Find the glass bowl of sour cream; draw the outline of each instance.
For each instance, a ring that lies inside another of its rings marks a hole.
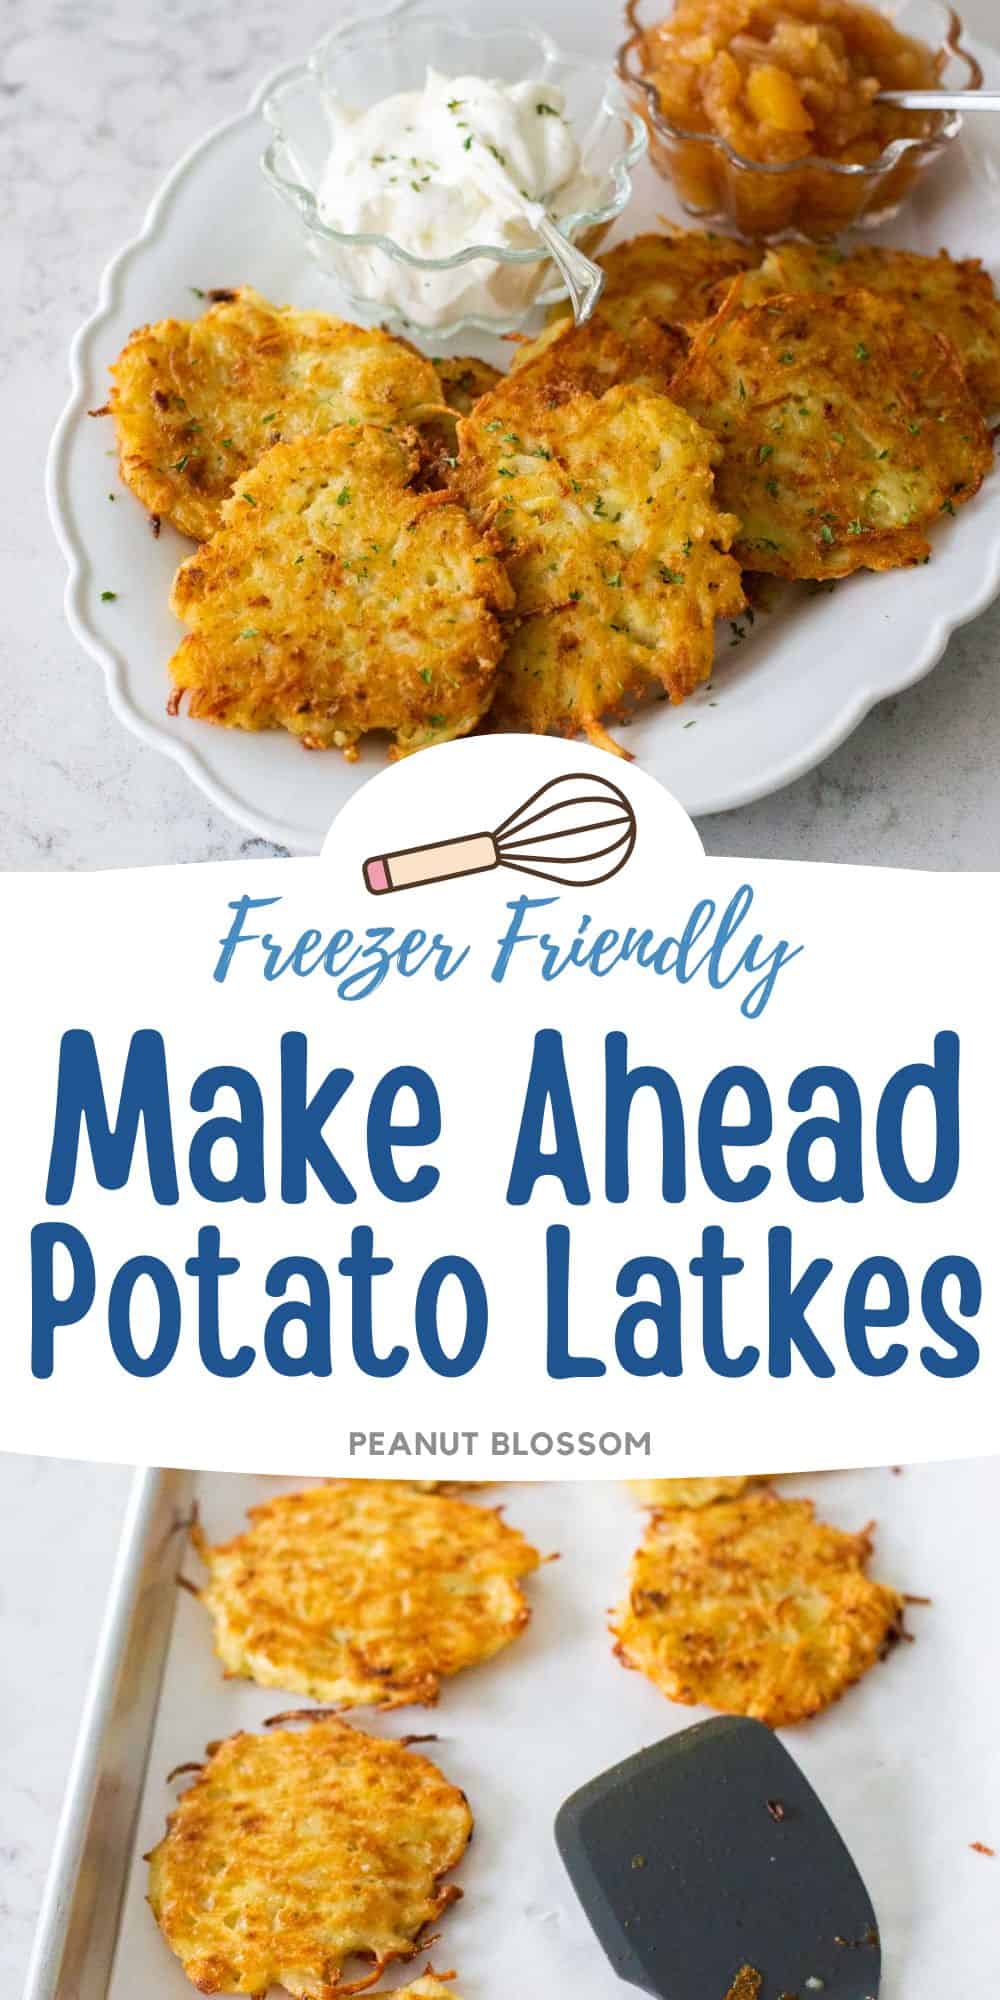
[[[440,16],[402,14],[346,24],[322,39],[302,66],[281,76],[260,107],[273,135],[261,162],[266,179],[298,217],[308,251],[338,287],[353,314],[448,338],[467,327],[500,334],[518,329],[535,308],[565,297],[566,287],[536,230],[545,215],[567,241],[591,254],[631,195],[633,167],[647,146],[645,122],[630,109],[617,78],[599,64],[566,54],[540,29],[473,28]]]

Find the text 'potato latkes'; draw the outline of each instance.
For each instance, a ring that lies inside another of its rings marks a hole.
[[[884,1655],[901,1628],[903,1601],[897,1593],[868,1578],[864,1568],[872,1553],[869,1533],[847,1534],[815,1519],[812,1503],[762,1492],[696,1509],[673,1509],[654,1515],[632,1563],[628,1601],[615,1613],[612,1627],[620,1660],[642,1672],[672,1700],[752,1716],[775,1727],[801,1720],[827,1707]]]
[[[615,748],[599,719],[623,714],[650,690],[680,701],[711,674],[716,618],[736,613],[744,602],[738,566],[726,553],[738,523],[717,508],[713,494],[714,441],[671,402],[634,386],[622,386],[599,398],[581,394],[552,410],[526,396],[513,421],[491,414],[495,400],[489,397],[459,426],[460,459],[453,481],[475,520],[493,532],[507,560],[520,620],[503,661],[490,726],[529,732],[586,733],[591,740]]]
[[[112,368],[111,407],[117,429],[122,480],[148,509],[200,541],[208,538],[218,526],[222,505],[239,477],[275,442],[324,432],[345,421],[384,424],[412,423],[442,402],[442,388],[433,364],[405,342],[379,329],[362,328],[319,312],[274,307],[249,286],[222,294],[196,321],[167,320],[135,331]]]
[[[643,1505],[659,1508],[695,1508],[705,1506],[720,1500],[738,1498],[757,1482],[753,1476],[732,1476],[648,1479],[628,1481],[630,1489]]]
[[[693,327],[714,313],[714,297],[721,285],[760,262],[760,250],[730,238],[698,230],[668,229],[662,233],[646,233],[623,242],[596,259],[606,278],[596,310],[596,318],[613,327],[622,337],[629,338],[642,318],[675,328]],[[569,310],[567,304],[551,308],[550,320],[564,324]]]
[[[410,485],[420,460],[412,434],[343,425],[325,436],[275,446],[237,484],[215,536],[182,565],[175,580],[171,607],[190,630],[170,662],[175,708],[186,689],[190,716],[249,730],[285,728],[310,748],[338,747],[352,758],[365,731],[388,731],[397,755],[465,734],[475,727],[490,703],[503,642],[496,614],[510,608],[513,595],[502,567],[460,506],[443,493],[417,494]]]
[[[538,1568],[540,1554],[494,1510],[392,1481],[339,1480],[273,1500],[250,1511],[251,1528],[228,1543],[213,1548],[196,1541],[210,1574],[201,1596],[213,1619],[216,1649],[227,1673],[331,1702],[392,1708],[437,1700],[441,1679],[490,1658],[521,1633],[531,1614],[517,1580]]]
[[[330,1717],[262,1734],[238,1733],[209,1748],[207,1761],[168,1818],[166,1833],[149,1857],[149,1901],[165,1939],[200,1992],[264,1994],[275,1985],[304,2000],[331,2000],[370,1988],[389,1964],[414,1957],[424,1932],[462,1892],[443,1878],[462,1858],[472,1832],[472,1816],[465,1796],[427,1759],[395,1741],[376,1739]]]
[[[670,393],[724,445],[717,481],[720,502],[741,517],[736,553],[747,568],[792,578],[839,578],[859,569],[888,569],[923,562],[931,551],[926,532],[942,513],[952,513],[976,492],[992,461],[990,440],[951,343],[917,321],[889,298],[862,291],[829,296],[804,293],[741,309],[738,282],[716,320],[702,327]]]
[[[761,266],[742,287],[744,303],[756,303],[776,294],[803,292],[841,293],[859,288],[892,297],[915,319],[951,340],[960,358],[972,395],[985,418],[1000,414],[1000,307],[991,278],[978,259],[952,259],[944,250],[936,257],[877,245],[861,245],[845,253],[829,245],[788,242],[770,249]]]

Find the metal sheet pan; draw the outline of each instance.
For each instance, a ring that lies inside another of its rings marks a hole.
[[[27,1979],[26,2000],[103,2000],[110,1978],[135,1827],[176,1604],[175,1580],[195,1485],[191,1474],[142,1468],[134,1476],[102,1630],[87,1695]]]
[[[995,1543],[1000,1507],[1000,1460],[960,1465],[825,1475],[782,1482],[783,1489],[812,1494],[824,1516],[848,1528],[877,1517],[876,1573],[935,1601],[910,1613],[914,1639],[819,1720],[786,1738],[843,1829],[873,1893],[886,1947],[883,2000],[940,2000],[943,1993],[982,1991],[982,1966],[994,1963],[1000,1941],[997,1860],[973,1850],[974,1841],[1000,1848],[1000,1740],[993,1693],[1000,1642]],[[358,1724],[392,1736],[430,1727],[440,1740],[429,1752],[470,1795],[478,1830],[460,1874],[466,1897],[448,1916],[435,1962],[458,1967],[464,2000],[507,2000],[512,1983],[531,1992],[573,1991],[576,2000],[613,2000],[627,1991],[612,1977],[567,1887],[550,1835],[554,1810],[572,1787],[630,1751],[696,1719],[699,1713],[669,1704],[637,1674],[626,1674],[612,1658],[602,1613],[618,1593],[639,1523],[633,1498],[617,1486],[503,1488],[496,1496],[538,1545],[563,1557],[530,1581],[536,1615],[515,1650],[449,1684],[436,1712],[357,1713]],[[254,1727],[288,1703],[280,1694],[221,1679],[202,1608],[175,1586],[185,1555],[184,1525],[196,1496],[212,1537],[233,1533],[245,1506],[293,1481],[152,1471],[136,1477],[25,1997],[32,2000],[188,2000],[191,1991],[146,1908],[142,1851],[158,1838],[178,1787],[165,1784],[171,1766],[199,1755],[206,1741],[237,1727]]]

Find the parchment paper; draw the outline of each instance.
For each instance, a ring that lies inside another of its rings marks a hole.
[[[885,1964],[883,2000],[949,2000],[993,1993],[1000,1953],[1000,1862],[972,1850],[976,1840],[1000,1850],[1000,1722],[997,1715],[999,1460],[961,1465],[823,1475],[779,1482],[785,1491],[811,1494],[824,1517],[848,1529],[877,1520],[875,1575],[934,1602],[907,1613],[914,1643],[902,1645],[824,1716],[788,1732],[785,1739],[836,1819],[870,1889],[881,1924]],[[500,1487],[475,1496],[478,1505],[504,1504],[508,1519],[558,1560],[527,1581],[534,1613],[526,1633],[494,1661],[445,1683],[437,1710],[407,1709],[382,1717],[361,1709],[348,1718],[377,1733],[438,1732],[426,1751],[470,1797],[476,1833],[458,1876],[465,1898],[445,1917],[432,1956],[437,1969],[457,1968],[461,2000],[613,2000],[629,1991],[613,1976],[578,1907],[554,1847],[551,1824],[560,1803],[578,1784],[645,1744],[700,1719],[706,1711],[675,1706],[613,1658],[604,1614],[619,1596],[643,1514],[622,1485],[545,1485]],[[203,1608],[181,1591],[147,1777],[109,2000],[181,2000],[192,1992],[144,1903],[146,1870],[139,1857],[160,1838],[166,1814],[186,1779],[165,1785],[172,1766],[199,1757],[207,1740],[260,1723],[289,1704],[281,1694],[221,1678]],[[210,1539],[238,1531],[244,1507],[281,1489],[283,1481],[223,1476],[204,1477],[199,1502]],[[422,1957],[383,1984],[405,1983],[424,1967]]]

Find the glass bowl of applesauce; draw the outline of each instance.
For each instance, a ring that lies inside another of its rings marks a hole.
[[[747,237],[768,238],[794,233],[823,241],[850,227],[885,221],[955,140],[961,129],[961,113],[909,111],[875,101],[879,91],[912,88],[978,89],[983,79],[979,64],[962,45],[962,23],[953,9],[937,0],[899,0],[884,11],[852,0],[680,0],[666,13],[662,0],[627,0],[628,37],[618,53],[618,70],[631,101],[647,121],[652,164],[673,183],[686,212],[705,220],[727,221]]]

